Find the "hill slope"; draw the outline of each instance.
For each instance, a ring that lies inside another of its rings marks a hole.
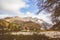
[[[42,26],[39,22],[38,24],[37,21],[39,19],[32,18],[30,17],[26,18],[28,17],[23,18],[17,17],[7,17],[3,19],[0,19],[0,28],[2,28],[3,26],[4,30],[5,30],[18,31],[26,30],[35,31],[41,30]]]

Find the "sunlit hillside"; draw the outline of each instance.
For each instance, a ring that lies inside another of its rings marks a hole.
[[[42,27],[42,25],[35,22],[34,23],[35,20],[31,18],[29,19],[22,18],[18,17],[7,17],[3,19],[0,19],[0,27],[1,31],[3,29],[3,30],[16,31],[29,31],[27,30],[32,31],[40,31]],[[33,21],[32,22],[32,20],[33,20]],[[43,29],[44,29],[44,28],[43,27]],[[1,29],[1,28],[2,28],[2,29]]]

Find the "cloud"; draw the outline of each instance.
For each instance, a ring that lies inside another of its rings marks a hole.
[[[50,15],[48,14],[43,14],[46,12],[42,12],[38,15],[35,15],[35,14],[28,11],[29,12],[26,12],[25,16],[24,13],[23,13],[19,10],[22,8],[26,8],[30,6],[23,0],[0,0],[0,18],[6,17],[9,16],[14,16],[27,17],[38,17],[36,18],[42,19],[47,22],[50,23],[52,23],[50,17]],[[33,9],[32,8],[32,10],[33,10]]]
[[[39,12],[41,13],[36,16],[38,19],[41,19],[50,24],[53,24],[52,21],[51,13],[49,13],[44,10],[41,12]]]
[[[0,18],[3,18],[9,16],[7,17],[12,17],[8,15],[0,15]]]
[[[41,19],[48,23],[53,24],[51,20],[51,16],[50,18],[49,14],[41,14],[36,17],[39,19]]]
[[[24,17],[29,17],[41,19],[46,22],[50,24],[53,24],[51,20],[53,20],[51,18],[51,14],[47,13],[47,14],[44,12],[42,12],[38,15],[33,14],[35,13],[27,12],[25,16],[24,14]],[[45,14],[44,15],[44,13],[45,13]]]
[[[20,14],[21,16],[22,12],[19,10],[24,7],[28,7],[28,4],[25,3],[24,0],[0,0],[0,10],[3,10],[9,12],[7,11],[13,12],[19,15]]]
[[[34,17],[36,15],[34,13],[28,12],[27,12],[25,16],[28,17]]]

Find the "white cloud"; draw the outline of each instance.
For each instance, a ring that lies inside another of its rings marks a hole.
[[[27,12],[25,16],[30,17],[34,17],[36,15],[30,12]]]
[[[30,12],[25,12],[27,13],[20,16],[21,17],[35,17],[35,14],[34,14]]]
[[[7,17],[11,17],[8,15],[0,15],[0,18],[3,18],[9,16]]]
[[[41,19],[50,24],[54,24],[52,22],[51,13],[49,13],[43,10],[38,16],[37,14],[37,18]]]
[[[53,24],[51,20],[51,16],[50,18],[51,14],[47,14],[44,12],[42,12],[38,15],[33,14],[35,13],[28,12],[23,16],[26,17],[31,17],[41,19],[46,22],[50,24]],[[45,13],[45,14],[44,15],[44,13]]]
[[[13,12],[18,14],[18,15],[23,13],[19,11],[21,10],[20,9],[24,7],[28,7],[28,4],[25,3],[24,0],[0,0],[0,5],[1,3],[0,8],[0,10],[3,10]]]
[[[21,8],[23,8],[23,7],[28,7],[30,5],[26,4],[24,1],[24,0],[0,0],[0,10],[5,10],[1,12],[4,12],[6,15],[3,14],[3,15],[0,15],[1,18],[3,18],[3,17],[7,17],[7,16],[20,16],[20,17],[28,17],[29,16],[29,17],[36,17],[40,19],[43,19],[44,21],[51,23],[51,21],[50,18],[48,14],[42,14],[46,12],[43,12],[41,14],[38,15],[35,15],[34,13],[28,12],[24,16],[23,13],[20,11]],[[7,12],[4,12],[4,11],[7,11]],[[9,13],[8,12],[9,12]],[[11,12],[11,13],[10,13]],[[12,14],[12,15],[11,15]],[[48,15],[48,16],[47,15]]]
[[[51,17],[47,14],[41,14],[36,16],[38,17],[36,18],[41,19],[48,23],[53,24],[51,20]]]

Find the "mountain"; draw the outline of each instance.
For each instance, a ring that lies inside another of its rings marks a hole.
[[[41,19],[29,17],[26,17],[22,18],[17,16],[15,17],[10,17],[4,18],[4,20],[11,23],[12,22],[19,22],[17,23],[21,22],[25,21],[23,22],[31,21],[36,23],[42,26],[42,28],[44,28],[45,30],[46,26],[50,26],[51,25],[47,23]]]
[[[4,27],[5,29],[14,30],[47,30],[47,26],[49,26],[51,25],[47,23],[41,19],[29,17],[20,18],[22,17],[14,16],[16,17],[8,17],[1,19],[0,20],[0,26]]]

